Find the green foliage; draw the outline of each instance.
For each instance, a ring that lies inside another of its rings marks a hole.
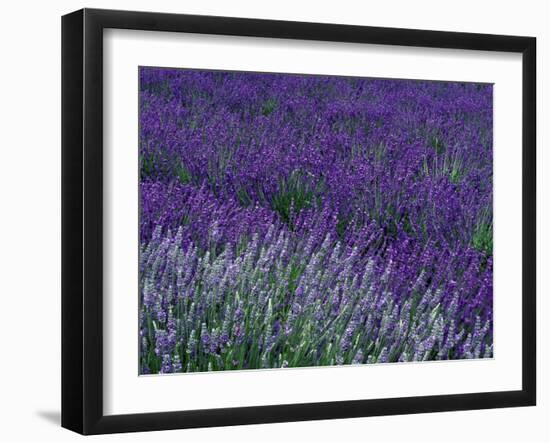
[[[444,142],[436,135],[431,135],[429,138],[429,145],[438,153],[436,154],[441,154],[446,151],[446,146]]]
[[[175,171],[176,174],[179,180],[182,184],[187,184],[191,182],[192,180],[192,176],[189,170],[181,163],[176,166]]]
[[[493,228],[492,223],[487,223],[483,222],[478,224],[475,230],[474,234],[472,238],[472,243],[473,247],[479,251],[483,252],[488,255],[492,255],[493,251]]]
[[[139,158],[140,177],[143,181],[143,179],[148,178],[152,176],[155,170],[156,160],[156,156],[151,154],[152,155],[140,155]]]
[[[272,200],[272,207],[280,216],[285,223],[290,223],[292,215],[299,214],[301,210],[314,206],[317,202],[318,196],[322,190],[323,184],[315,184],[302,173],[298,171],[293,171],[286,179],[281,181],[278,192],[273,195]]]
[[[238,188],[236,191],[237,198],[241,206],[242,206],[246,207],[251,205],[253,201],[248,192],[245,188]]]
[[[457,184],[462,180],[464,173],[463,161],[456,151],[449,150],[445,150],[443,155],[434,155],[431,159],[426,158],[423,160],[422,171],[424,176],[438,177],[447,176],[452,183]]]
[[[273,98],[269,98],[262,104],[261,109],[261,113],[265,116],[269,116],[277,107],[277,100]]]
[[[385,143],[381,142],[381,143],[374,147],[375,157],[376,161],[378,162],[382,162],[386,155],[387,147]]]
[[[338,218],[338,221],[336,226],[336,230],[339,237],[341,238],[343,237],[350,222],[351,218],[350,216],[342,216]]]
[[[453,167],[449,174],[449,178],[451,182],[456,184],[457,183],[459,182],[461,177],[461,173],[459,169],[454,167]]]

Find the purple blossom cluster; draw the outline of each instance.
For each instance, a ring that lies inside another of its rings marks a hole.
[[[142,67],[140,73],[140,370],[142,374],[478,358],[493,356],[492,251],[492,85],[467,83],[181,70]]]

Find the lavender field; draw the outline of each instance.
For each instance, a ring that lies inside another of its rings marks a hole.
[[[148,374],[481,358],[493,357],[492,85],[481,84],[295,75],[198,71],[141,67],[140,71],[139,146],[140,178],[140,374]]]

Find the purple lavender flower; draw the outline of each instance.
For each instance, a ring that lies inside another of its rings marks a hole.
[[[140,373],[192,372],[233,369],[334,365],[493,357],[492,155],[493,87],[486,84],[168,69],[144,67],[140,68],[139,153],[140,174],[139,341]]]

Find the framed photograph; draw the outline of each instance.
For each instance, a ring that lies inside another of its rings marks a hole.
[[[535,271],[536,253],[535,116],[536,42],[534,38],[235,18],[84,9],[62,17],[62,426],[83,434],[93,434],[536,405]]]

